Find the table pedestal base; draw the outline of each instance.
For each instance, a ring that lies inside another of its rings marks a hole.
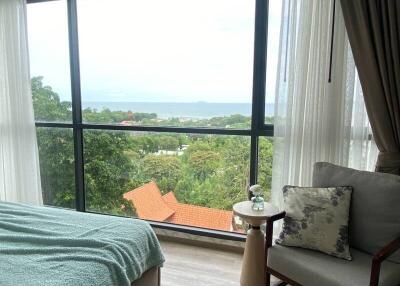
[[[265,278],[266,274],[265,263],[265,239],[264,234],[258,227],[248,229],[242,268],[240,282],[240,286],[265,286]]]

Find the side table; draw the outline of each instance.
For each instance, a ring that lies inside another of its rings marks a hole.
[[[278,214],[279,214],[279,209],[271,204],[269,203],[264,203],[264,210],[256,211],[252,209],[253,202],[249,201],[245,201],[234,204],[233,208],[233,213],[241,218],[245,221],[250,224],[250,228],[247,232],[247,235],[241,273],[240,284],[242,286],[265,286],[266,273],[265,256],[265,238],[264,234],[260,229],[260,225],[267,221],[270,218]]]

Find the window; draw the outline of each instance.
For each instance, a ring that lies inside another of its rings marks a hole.
[[[46,205],[50,205],[67,208],[75,208],[75,188],[73,135],[72,129],[64,128],[55,128],[37,127],[37,136],[40,161],[40,167],[42,187],[43,197],[43,203]]]
[[[279,48],[281,31],[281,21],[283,16],[282,13],[282,1],[275,1],[271,0],[269,3],[270,7],[268,17],[268,37],[273,40],[268,41],[267,58],[267,62],[268,68],[266,74],[266,88],[265,111],[265,123],[273,124],[274,106],[276,92],[277,90],[276,85],[278,78],[277,72],[278,68],[278,61],[282,60],[279,55]],[[286,56],[282,59],[285,60]],[[287,26],[282,27],[283,28]]]
[[[248,183],[250,151],[250,138],[246,136],[236,136],[226,135],[153,132],[117,131],[103,130],[84,130],[84,140],[86,209],[95,212],[137,216],[141,218],[169,222],[172,217],[151,216],[161,208],[172,209],[175,223],[194,225],[201,219],[202,226],[212,228],[215,218],[195,218],[198,207],[206,207],[211,209],[215,215],[224,214],[232,210],[233,204],[247,199],[246,187]],[[222,227],[214,226],[217,230],[231,231],[232,217],[226,217],[226,226]]]
[[[39,121],[60,122],[72,122],[72,117],[70,79],[68,39],[67,5],[65,0],[29,4],[28,8],[28,15],[27,19],[31,74],[32,78],[32,84],[33,100],[35,115],[35,119]]]
[[[78,22],[82,100],[84,121],[98,123],[96,118],[84,115],[95,109],[99,111],[106,108],[117,110],[155,114],[158,116],[138,123],[147,125],[180,126],[213,126],[219,122],[209,122],[201,119],[238,114],[251,118],[252,69],[254,33],[254,0],[207,0],[199,1],[171,0],[167,1],[161,0],[142,1],[138,0],[79,0],[78,5]],[[127,120],[127,124],[137,124],[134,120]],[[249,119],[243,127],[250,127]],[[230,7],[230,13],[227,13],[226,7]],[[226,125],[232,128],[242,127]],[[108,22],[103,19],[113,19]],[[112,121],[107,123],[120,123]]]
[[[241,232],[240,222],[235,223],[231,210],[233,203],[247,199],[247,185],[258,183],[263,185],[269,198],[272,164],[273,132],[269,110],[274,101],[267,83],[271,82],[266,71],[266,57],[274,59],[274,51],[266,53],[268,1],[258,0],[211,1],[155,0],[147,1],[115,0],[28,0],[28,16],[33,94],[41,165],[44,200],[46,204],[114,215],[136,216],[173,229],[182,229],[182,225],[206,229],[205,234],[235,238],[234,232]],[[279,38],[279,25],[270,21],[269,33]],[[280,6],[275,3],[268,8],[273,9],[271,16],[280,14]],[[193,212],[198,218],[189,218]]]

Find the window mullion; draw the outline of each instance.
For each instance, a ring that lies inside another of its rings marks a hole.
[[[80,77],[79,54],[78,29],[77,22],[77,9],[76,0],[68,0],[68,21],[69,43],[70,66],[71,80],[72,104],[73,127],[74,141],[75,176],[76,198],[76,209],[79,211],[85,211],[85,198],[84,175],[83,137],[83,131],[81,126],[82,120],[81,93]]]
[[[269,0],[256,0],[255,23],[254,52],[253,75],[252,113],[251,138],[250,163],[250,185],[257,183],[258,155],[258,142],[260,133],[264,126],[265,108],[265,96],[266,74],[267,43],[268,23],[268,12]]]

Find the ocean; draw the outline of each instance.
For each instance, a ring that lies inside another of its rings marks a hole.
[[[107,108],[113,111],[127,111],[149,113],[156,113],[159,118],[170,118],[174,117],[183,118],[194,118],[205,119],[213,117],[230,116],[228,115],[239,114],[246,116],[251,116],[251,103],[215,103],[201,102],[185,103],[163,102],[83,102],[82,105],[83,109],[90,108],[100,110]],[[266,103],[266,116],[273,116],[274,112],[274,103]]]

